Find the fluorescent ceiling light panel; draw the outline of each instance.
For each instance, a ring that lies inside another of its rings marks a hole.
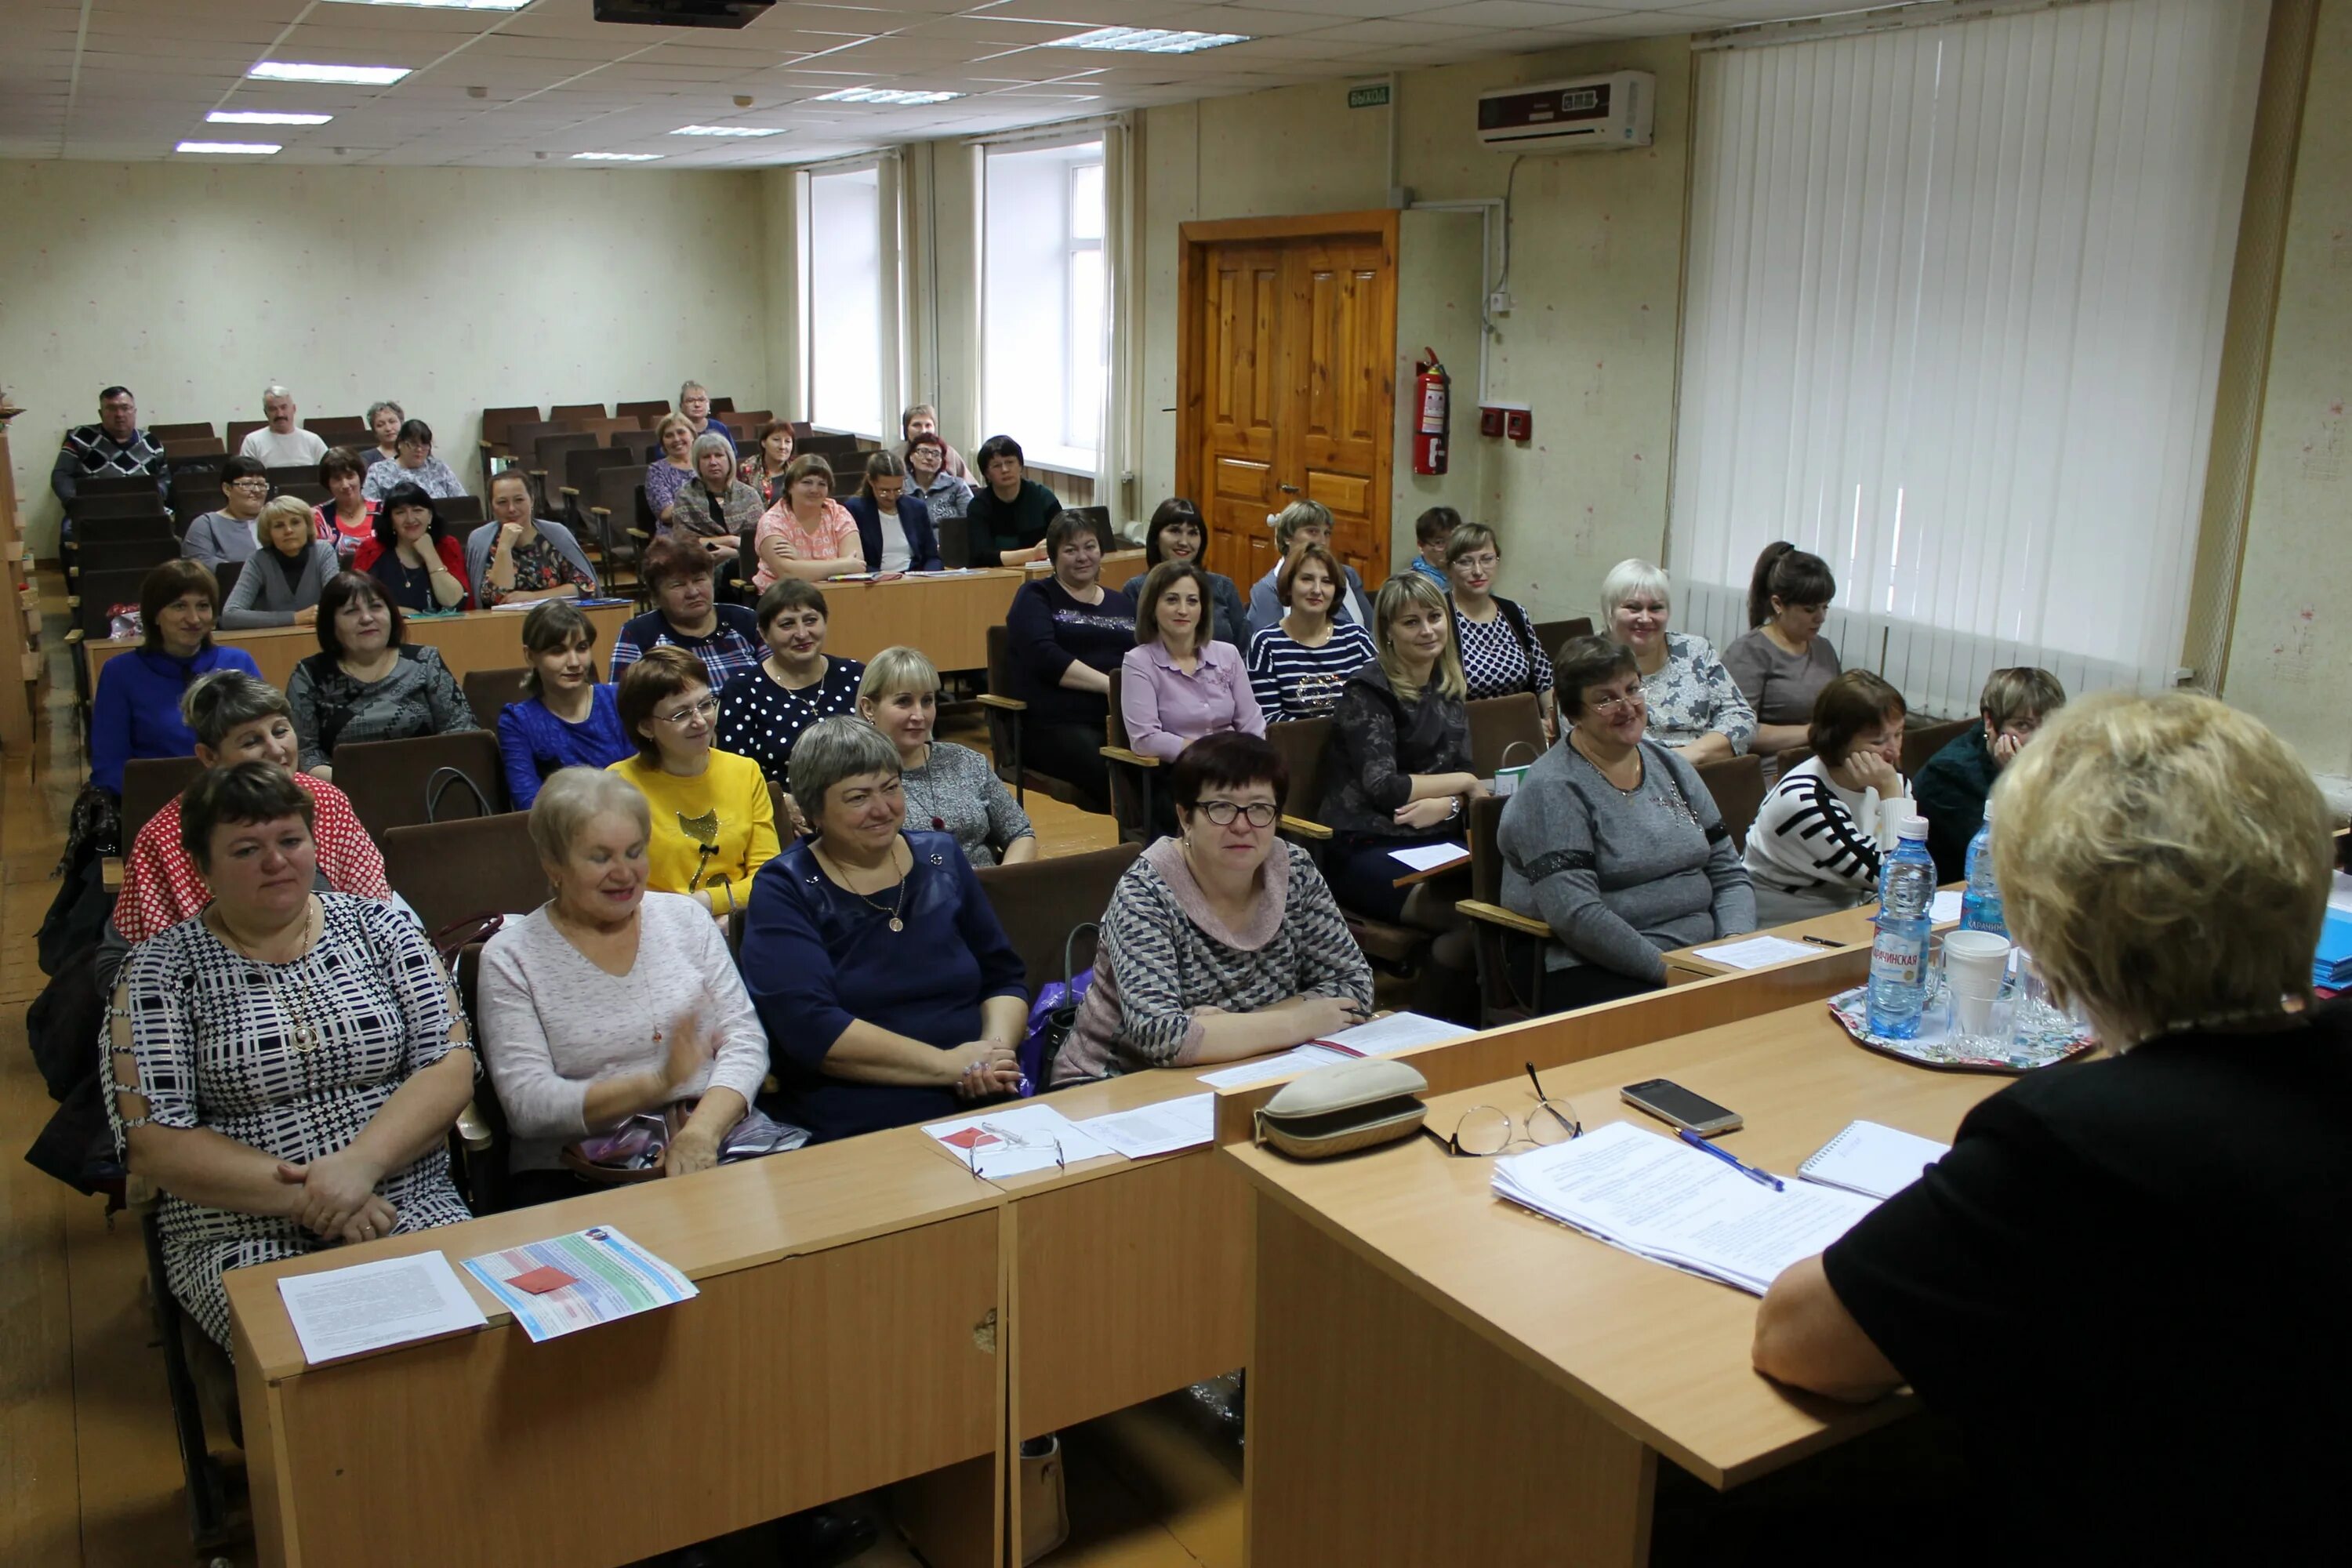
[[[889,106],[919,106],[933,104],[966,96],[960,92],[861,88],[843,89],[823,95],[814,101],[833,101]]]
[[[572,154],[574,161],[625,162],[634,163],[657,161],[664,155],[648,153],[610,153],[590,152]]]
[[[208,123],[244,125],[284,125],[312,126],[329,123],[334,117],[329,114],[268,111],[215,110],[208,111],[205,118]]]
[[[184,153],[239,154],[262,155],[273,154],[281,151],[281,145],[274,143],[182,141],[176,144],[175,152]]]
[[[311,83],[381,86],[393,84],[411,73],[408,68],[380,66],[347,66],[314,63],[266,61],[254,65],[247,74],[249,79]]]
[[[782,133],[785,127],[719,126],[689,125],[677,129],[669,133],[675,135],[721,138],[760,138]]]
[[[1241,35],[1111,26],[1052,42],[1043,47],[1123,52],[1139,52],[1171,55],[1187,54],[1251,40],[1248,36]]]

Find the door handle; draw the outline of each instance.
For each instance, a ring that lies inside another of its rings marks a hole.
[[[1288,484],[1279,484],[1277,487],[1280,491],[1286,494],[1296,495],[1300,493],[1299,487]]]

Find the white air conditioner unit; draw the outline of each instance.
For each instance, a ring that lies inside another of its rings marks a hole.
[[[1540,153],[1646,147],[1652,143],[1656,79],[1650,72],[1621,71],[1610,74],[1543,84],[1500,89],[1480,94],[1478,104],[1478,138],[1484,146],[1523,153]]]

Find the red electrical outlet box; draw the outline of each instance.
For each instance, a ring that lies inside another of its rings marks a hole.
[[[1506,421],[1506,434],[1512,441],[1524,442],[1531,440],[1532,431],[1532,421],[1531,411],[1526,408],[1518,408],[1507,411]]]
[[[1479,430],[1482,437],[1497,438],[1503,435],[1505,425],[1505,411],[1498,406],[1484,405],[1479,410]]]

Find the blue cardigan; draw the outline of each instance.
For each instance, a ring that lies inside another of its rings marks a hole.
[[[837,886],[819,869],[810,840],[795,842],[760,868],[749,904],[739,966],[772,1046],[772,1062],[783,1088],[789,1119],[809,1129],[816,1142],[956,1115],[968,1109],[950,1085],[903,1086],[848,1080],[825,1074],[826,1055],[853,1021],[862,1021],[948,1051],[982,1037],[983,1000],[1005,994],[1025,997],[1024,969],[955,839],[949,833],[906,832],[914,862],[904,892],[903,931],[889,931],[890,910],[899,908],[895,890],[883,910]]]
[[[590,713],[581,723],[572,725],[551,712],[537,697],[503,706],[496,725],[511,807],[515,811],[530,810],[544,780],[562,767],[579,765],[602,770],[636,752],[626,737],[617,712],[615,688],[606,683],[593,687]]]
[[[914,496],[902,494],[898,503],[897,515],[909,552],[909,571],[939,571],[943,567],[927,503]],[[845,499],[842,503],[857,523],[867,572],[880,572],[883,544],[879,510],[872,500],[861,495]]]
[[[181,697],[197,678],[217,669],[240,669],[259,679],[260,672],[251,655],[242,648],[208,643],[193,657],[184,659],[143,648],[115,656],[101,668],[92,702],[90,737],[91,783],[119,796],[127,759],[193,756],[197,739],[181,717]]]

